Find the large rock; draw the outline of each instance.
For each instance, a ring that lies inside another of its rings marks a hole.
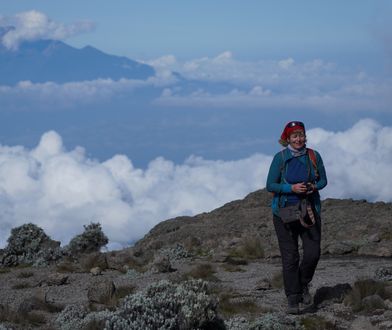
[[[88,300],[93,303],[106,304],[110,303],[110,302],[113,297],[115,293],[115,287],[113,282],[107,279],[103,278],[95,278],[95,280],[91,281],[87,292]]]

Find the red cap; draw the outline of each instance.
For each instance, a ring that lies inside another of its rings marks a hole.
[[[305,133],[305,127],[303,123],[299,121],[289,121],[291,122],[287,123],[281,135],[281,140],[282,140],[286,141],[289,137],[292,132],[296,130],[303,130]]]

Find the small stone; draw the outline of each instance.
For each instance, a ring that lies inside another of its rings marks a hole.
[[[353,321],[350,327],[351,330],[376,330],[377,328],[371,324],[371,323],[366,317],[360,316]]]
[[[353,252],[355,248],[354,247],[351,243],[347,242],[337,242],[330,244],[327,249],[327,252],[332,255],[342,255],[347,254]]]
[[[90,269],[90,272],[93,276],[97,276],[102,274],[102,271],[100,267],[94,267]]]
[[[377,233],[374,234],[370,236],[369,235],[368,241],[371,242],[380,242],[381,240],[380,235]]]
[[[256,284],[255,290],[260,290],[262,291],[269,290],[273,287],[268,279],[263,279],[259,281]]]
[[[386,308],[389,308],[387,309],[391,310],[391,312],[392,315],[392,306],[392,301],[388,299],[384,301]],[[391,314],[391,316],[391,320],[392,318]]]
[[[42,285],[53,286],[58,286],[66,284],[69,276],[67,275],[62,274],[58,273],[53,273],[55,274],[49,274],[47,278],[43,280],[40,284]]]

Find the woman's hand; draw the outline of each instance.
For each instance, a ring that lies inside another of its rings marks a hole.
[[[305,194],[303,193],[309,194],[313,193],[315,190],[316,189],[314,184],[310,183],[307,184],[304,182],[300,183],[294,184],[291,186],[291,188],[294,193],[301,194]]]
[[[293,184],[291,187],[292,191],[295,193],[299,194],[303,194],[307,192],[307,187],[305,183],[306,182],[302,182],[302,183]]]

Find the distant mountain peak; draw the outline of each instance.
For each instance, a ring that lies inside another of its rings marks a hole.
[[[19,45],[19,49],[15,51],[9,50],[4,47],[0,47],[0,84],[7,85],[12,85],[24,80],[28,80],[34,83],[41,83],[49,81],[60,83],[101,79],[107,79],[118,80],[122,78],[144,80],[156,74],[153,67],[130,59],[122,56],[109,55],[94,47],[88,46],[79,49],[71,46],[61,41],[48,39],[34,41],[25,41]],[[2,27],[0,31],[0,35],[4,35],[9,29]]]

